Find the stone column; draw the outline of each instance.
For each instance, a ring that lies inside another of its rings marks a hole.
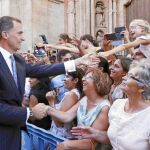
[[[82,0],[82,32],[83,30],[82,34],[86,34],[86,29],[85,31],[86,25],[86,0]]]
[[[117,23],[116,16],[117,11],[116,4],[116,0],[113,0],[113,28],[117,27],[116,26],[116,21]]]
[[[0,0],[0,16],[3,16],[10,15],[10,0]]]
[[[120,1],[116,4],[118,4],[118,10],[116,10],[120,13],[117,13],[117,20],[118,26],[125,26],[126,24],[126,13],[125,4],[128,4],[126,3],[132,1],[130,0],[124,0],[122,1],[120,3]]]
[[[94,38],[95,34],[95,1],[93,0],[91,0],[91,34]]]
[[[86,33],[90,34],[91,32],[91,5],[90,1],[92,0],[85,0],[85,33]]]
[[[74,34],[75,32],[75,9],[74,0],[69,0],[68,3],[68,11],[67,9],[68,17],[68,33],[70,34]]]
[[[23,6],[24,7],[20,6],[23,10],[22,11],[22,15],[21,19],[23,23],[24,34],[25,38],[25,42],[23,42],[22,48],[24,51],[31,50],[29,51],[33,52],[33,48],[32,43],[33,45],[33,41],[32,34],[33,36],[32,30],[33,32],[32,27],[32,0],[26,0],[29,2],[27,2],[23,0],[22,1]]]
[[[109,15],[108,19],[109,17],[108,26],[108,32],[111,33],[112,31],[112,23],[113,25],[112,18],[112,0],[109,0]]]
[[[64,32],[67,33],[68,33],[68,16],[67,12],[68,6],[68,0],[64,0]]]
[[[83,35],[83,20],[84,22],[83,17],[84,12],[83,9],[83,0],[79,0],[79,36]]]

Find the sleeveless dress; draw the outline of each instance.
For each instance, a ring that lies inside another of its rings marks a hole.
[[[57,135],[61,136],[62,137],[70,139],[73,138],[73,137],[70,131],[71,129],[74,125],[74,121],[72,121],[68,123],[64,123],[63,127],[57,127],[54,121],[52,121],[50,131]],[[79,101],[80,99],[80,94],[78,90],[79,89],[73,89],[70,91],[66,92],[64,97],[68,95],[69,93],[70,92],[74,92],[77,96]],[[64,100],[63,98],[62,101],[58,104],[55,105],[55,107],[58,111],[61,107],[61,105]]]
[[[87,126],[91,126],[96,119],[99,114],[104,106],[109,106],[110,108],[110,102],[108,100],[104,100],[98,104],[96,105],[98,106],[96,106],[87,113],[86,114],[87,110],[87,97],[83,98],[80,102],[80,104],[77,111],[77,116],[78,126],[83,126],[81,125]]]
[[[106,99],[105,99],[101,102],[97,104],[97,106],[92,109],[87,113],[86,114],[87,110],[87,97],[83,98],[80,102],[80,103],[77,113],[78,126],[83,126],[81,125],[87,126],[91,126],[101,112],[102,108],[106,106],[110,107],[110,102]],[[110,145],[107,145],[100,143],[96,146],[96,150],[110,150],[112,149]]]

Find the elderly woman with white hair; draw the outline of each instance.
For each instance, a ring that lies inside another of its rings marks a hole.
[[[111,143],[114,150],[119,150],[117,149],[126,150],[150,150],[150,95],[150,60],[148,59],[143,59],[139,61],[134,61],[131,65],[128,74],[124,79],[122,86],[123,91],[125,92],[128,98],[115,101],[110,109],[109,114],[109,127],[107,132],[103,132],[98,130],[96,130],[90,127],[77,127],[73,128],[72,133],[77,136],[79,136],[83,138],[91,138],[100,142],[106,143],[110,142]],[[107,138],[109,138],[109,141],[108,140]]]

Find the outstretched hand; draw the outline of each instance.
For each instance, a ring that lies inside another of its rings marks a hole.
[[[99,59],[97,54],[95,53],[89,53],[91,54],[87,54],[79,58],[75,59],[75,62],[76,66],[81,65],[91,66],[89,67],[93,66],[98,65],[98,64],[100,61],[100,59]]]
[[[91,127],[82,126],[84,127],[73,127],[71,131],[72,135],[74,135],[75,138],[82,139],[94,139],[95,136],[98,132],[99,131]]]

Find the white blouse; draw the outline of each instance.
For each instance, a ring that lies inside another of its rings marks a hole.
[[[136,113],[127,113],[124,111],[125,103],[126,103],[128,99],[117,99],[119,100],[115,101],[110,109],[109,114],[109,121],[110,125],[108,131],[108,136],[112,145],[114,150],[150,150],[150,107]]]
[[[144,45],[140,44],[140,51],[144,54],[146,58],[150,59],[150,44],[146,45]],[[145,40],[150,40],[150,33],[149,35],[144,35],[137,38]]]

